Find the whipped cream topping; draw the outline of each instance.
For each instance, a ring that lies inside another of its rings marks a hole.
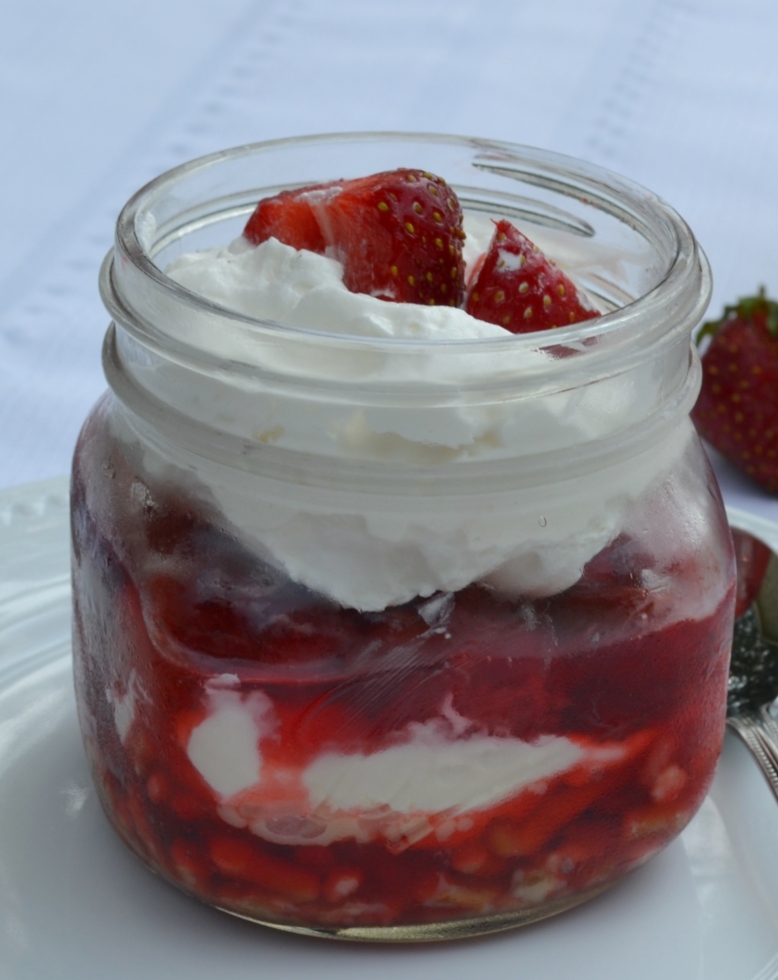
[[[291,578],[349,607],[370,611],[484,580],[503,592],[537,597],[556,593],[577,582],[585,563],[620,533],[628,509],[673,474],[694,436],[690,421],[684,419],[660,441],[637,452],[626,444],[620,456],[593,473],[574,464],[551,486],[522,480],[521,459],[548,452],[564,453],[640,422],[664,384],[653,364],[592,384],[525,398],[516,389],[517,372],[541,368],[551,355],[523,347],[520,363],[503,350],[453,359],[430,344],[394,355],[386,340],[457,340],[510,337],[501,328],[473,318],[460,309],[392,303],[348,291],[342,281],[342,266],[333,258],[295,250],[272,239],[255,247],[240,238],[229,246],[180,256],[167,273],[188,289],[235,311],[312,331],[378,339],[382,346],[355,354],[307,349],[297,336],[289,350],[279,343],[209,336],[209,349],[219,348],[225,361],[239,357],[257,364],[259,380],[250,386],[178,373],[177,365],[147,364],[138,356],[134,368],[146,386],[193,419],[221,429],[253,446],[267,445],[336,460],[393,463],[399,468],[432,467],[456,480],[458,469],[478,460],[516,460],[516,486],[447,495],[379,493],[325,486],[305,476],[291,481],[244,471],[169,444],[161,453],[148,446],[141,463],[153,477],[187,485],[194,494],[204,489],[247,544],[287,571]],[[465,389],[459,398],[445,397],[422,407],[390,400],[360,403],[316,389],[316,381],[362,380],[367,386],[402,377],[432,392],[460,377]],[[469,260],[487,245],[493,225],[482,216],[466,219]],[[468,372],[507,384],[488,399],[467,393]],[[188,326],[183,319],[170,328],[185,337]],[[291,378],[289,385],[276,383],[279,376]]]
[[[183,255],[166,270],[168,275],[181,285],[239,313],[317,331],[361,337],[450,340],[505,336],[505,331],[498,326],[475,319],[460,309],[446,306],[427,307],[411,303],[391,303],[366,294],[351,293],[343,283],[343,266],[337,259],[304,250],[298,251],[272,238],[255,247],[241,236],[228,246]]]

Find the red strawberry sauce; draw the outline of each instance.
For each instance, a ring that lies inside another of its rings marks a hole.
[[[107,450],[94,420],[83,433],[74,468],[73,525],[76,683],[82,729],[104,808],[122,837],[145,862],[176,885],[211,904],[263,921],[324,928],[451,922],[519,911],[593,892],[640,864],[678,834],[703,800],[721,747],[734,588],[704,618],[664,617],[636,574],[652,565],[624,534],[591,562],[574,588],[544,600],[506,599],[476,584],[442,600],[437,620],[424,599],[368,615],[341,607],[292,583],[244,549],[205,506],[139,480],[117,446]],[[368,755],[407,740],[409,730],[434,723],[454,742],[478,736],[534,744],[562,736],[582,750],[578,762],[477,809],[464,806],[399,825],[386,806],[363,839],[331,833],[319,844],[298,777],[323,751]],[[267,708],[273,724],[261,745],[263,763],[279,780],[261,799],[249,791],[227,801],[204,779],[187,754],[192,734],[210,715],[209,692],[226,683],[241,704]],[[88,459],[104,459],[101,482],[89,470]],[[694,558],[678,574],[695,576]]]

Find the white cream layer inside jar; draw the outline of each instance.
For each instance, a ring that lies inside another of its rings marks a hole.
[[[584,564],[620,533],[628,511],[661,485],[683,484],[682,459],[694,435],[687,414],[697,390],[697,365],[687,340],[707,298],[707,268],[686,226],[674,213],[629,184],[618,203],[598,183],[576,173],[577,185],[545,189],[532,200],[487,187],[455,186],[478,223],[506,213],[584,285],[604,309],[631,303],[581,327],[518,337],[454,311],[430,312],[334,291],[332,260],[277,247],[248,256],[272,296],[272,320],[249,315],[228,289],[207,287],[207,268],[186,277],[183,289],[160,269],[191,248],[230,240],[236,210],[244,221],[251,204],[221,209],[212,203],[186,208],[166,198],[164,184],[133,199],[120,221],[117,257],[103,272],[103,294],[119,328],[106,339],[106,368],[113,388],[128,408],[116,436],[129,443],[143,436],[143,468],[215,503],[239,536],[297,581],[349,607],[370,611],[482,580],[512,594],[539,596],[557,593],[577,581]],[[485,172],[487,186],[509,168],[512,191],[518,179],[537,187],[537,169],[561,160],[545,154],[507,164],[494,149],[469,146],[471,182]],[[306,295],[285,320],[284,294]],[[367,301],[387,308],[380,324],[366,307]],[[338,330],[350,302],[356,326]],[[308,182],[343,175],[320,173]],[[653,225],[641,212],[650,205]]]

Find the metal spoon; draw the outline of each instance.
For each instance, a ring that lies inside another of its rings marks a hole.
[[[755,600],[749,609],[736,620],[728,692],[727,723],[740,736],[757,760],[774,793],[778,799],[778,559],[776,539],[777,532],[774,525],[745,512],[731,508],[728,512],[730,523],[733,527],[752,535],[767,544],[772,553],[764,579]]]

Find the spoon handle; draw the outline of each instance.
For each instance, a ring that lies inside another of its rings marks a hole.
[[[778,767],[778,722],[775,717],[774,710],[775,712],[774,702],[760,707],[759,715],[763,723],[763,736],[765,740],[765,746],[773,757],[774,762]]]
[[[766,711],[752,711],[728,718],[728,724],[739,735],[756,759],[774,794],[778,800],[778,740],[776,736],[776,724]]]

